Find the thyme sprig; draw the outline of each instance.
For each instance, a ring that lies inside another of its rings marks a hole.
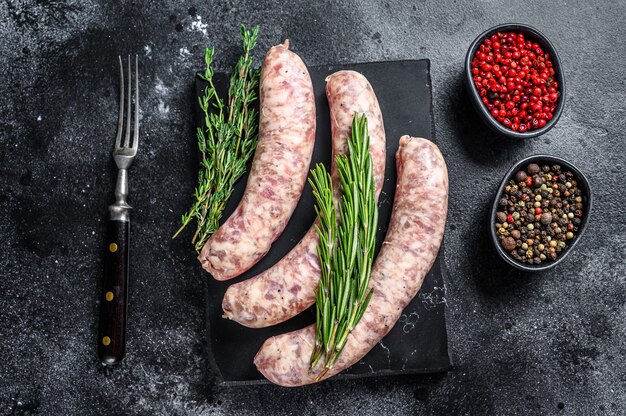
[[[245,172],[247,162],[254,153],[258,137],[258,111],[252,107],[257,98],[256,90],[259,82],[260,69],[253,69],[253,60],[249,52],[255,47],[258,37],[258,26],[250,30],[241,24],[241,35],[243,46],[243,54],[238,61],[230,77],[227,103],[218,95],[214,83],[214,73],[213,66],[214,48],[205,48],[205,59],[206,69],[199,77],[208,83],[203,96],[199,98],[199,104],[204,116],[203,126],[197,129],[198,148],[201,155],[201,161],[197,186],[194,193],[194,201],[189,211],[181,217],[182,225],[174,235],[174,239],[194,218],[197,223],[197,229],[191,240],[196,250],[200,251],[210,236],[217,230],[226,204],[232,193],[235,183]]]
[[[355,114],[352,125],[351,136],[348,140],[348,154],[335,157],[340,180],[341,199],[338,208],[334,205],[332,179],[323,164],[316,165],[309,180],[313,190],[319,222],[316,228],[319,238],[317,252],[321,267],[321,276],[316,292],[316,342],[310,360],[310,369],[313,370],[324,356],[324,367],[317,379],[322,378],[338,360],[346,344],[348,336],[362,317],[373,294],[373,289],[368,289],[375,246],[378,217],[372,161],[369,149],[369,139],[366,115]]]

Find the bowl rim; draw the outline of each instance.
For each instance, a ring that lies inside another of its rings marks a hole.
[[[490,28],[480,34],[472,43],[468,49],[465,59],[465,82],[473,105],[476,110],[489,127],[497,133],[510,138],[523,139],[538,137],[553,128],[560,118],[565,106],[566,86],[562,62],[554,45],[550,40],[537,29],[532,26],[521,23],[505,23]],[[512,31],[522,32],[526,35],[536,38],[542,46],[551,56],[556,73],[555,77],[559,83],[559,87],[560,95],[556,110],[551,120],[542,128],[523,133],[517,132],[507,128],[494,119],[482,102],[478,92],[472,81],[474,76],[471,73],[471,63],[472,59],[483,40],[487,37],[499,31]]]
[[[559,157],[545,154],[538,154],[524,158],[513,165],[505,174],[496,193],[491,206],[488,225],[490,238],[500,256],[510,265],[520,270],[530,272],[544,271],[553,268],[563,261],[576,246],[585,232],[587,228],[592,210],[593,200],[592,192],[589,180],[579,169],[570,162]],[[502,247],[497,237],[495,229],[496,212],[498,211],[498,202],[510,178],[519,170],[521,166],[538,161],[546,161],[550,163],[558,163],[572,171],[583,188],[587,197],[584,203],[586,211],[578,231],[576,237],[560,255],[556,260],[548,263],[537,265],[529,265],[525,263],[520,263],[509,255]]]

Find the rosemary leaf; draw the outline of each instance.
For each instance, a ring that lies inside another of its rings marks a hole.
[[[311,173],[310,181],[313,190],[319,222],[316,228],[319,238],[317,252],[321,269],[321,276],[316,292],[316,340],[310,360],[310,369],[313,370],[324,356],[324,368],[317,377],[322,378],[338,360],[346,344],[349,335],[361,318],[373,293],[373,289],[368,289],[375,246],[375,239],[378,222],[378,214],[371,156],[369,152],[369,139],[366,117],[355,113],[348,145],[348,154],[336,156],[336,161],[340,182],[341,197],[338,208],[334,205],[332,180],[324,166],[319,163]]]

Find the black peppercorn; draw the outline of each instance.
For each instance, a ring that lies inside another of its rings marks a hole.
[[[523,170],[517,171],[507,184],[499,202],[501,208],[496,212],[497,224],[497,237],[504,250],[519,262],[531,264],[539,264],[545,261],[555,260],[562,251],[567,248],[568,241],[574,238],[580,224],[584,209],[582,192],[577,186],[577,181],[571,172],[562,172],[559,165],[546,165],[530,164]]]
[[[504,249],[508,252],[515,250],[516,246],[516,242],[514,238],[510,237],[507,237],[502,240],[502,245]]]
[[[545,225],[549,225],[552,221],[552,214],[548,212],[546,212],[542,214],[540,222]]]
[[[540,169],[539,165],[535,164],[536,163],[532,163],[528,165],[527,170],[528,174],[534,175],[535,174],[539,173],[541,169]]]

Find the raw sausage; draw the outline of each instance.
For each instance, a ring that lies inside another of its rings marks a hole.
[[[316,252],[318,237],[313,225],[297,246],[272,267],[257,276],[229,287],[224,297],[223,303],[224,317],[232,319],[248,327],[266,327],[282,322],[298,314],[313,304],[315,300],[314,291],[320,276],[319,264]],[[364,76],[354,71],[339,71],[327,77],[326,93],[329,103],[331,119],[333,161],[338,154],[345,154],[347,150],[347,138],[350,133],[354,112],[367,115],[370,144],[377,196],[381,191],[384,179],[386,143],[383,121],[378,101],[370,84]],[[339,180],[334,161],[331,168],[335,192],[335,201],[339,200]]]
[[[232,319],[248,327],[266,327],[286,320],[300,313],[315,302],[314,290],[317,285],[320,275],[319,263],[316,252],[318,237],[313,225],[300,242],[284,257],[272,267],[257,276],[229,287],[224,297],[223,303],[224,317]],[[329,103],[332,135],[332,155],[331,171],[335,193],[335,201],[339,201],[339,179],[334,162],[336,155],[346,153],[354,112],[367,115],[370,144],[377,197],[381,191],[384,179],[386,153],[385,134],[382,116],[376,96],[370,84],[364,76],[354,71],[339,71],[327,77],[326,92]]]
[[[235,211],[206,243],[199,256],[202,266],[218,280],[226,280],[237,276],[246,271],[259,261],[269,250],[271,245],[282,233],[295,208],[302,193],[307,176],[315,140],[315,105],[312,83],[305,64],[296,54],[288,50],[289,43],[271,47],[264,60],[260,80],[260,111],[258,143],[243,197]]]
[[[323,378],[327,378],[344,370],[359,361],[389,332],[399,318],[403,310],[420,289],[423,280],[436,258],[444,233],[448,196],[448,180],[445,162],[437,147],[431,142],[424,139],[403,136],[400,140],[400,145],[396,158],[398,178],[391,219],[385,240],[372,270],[370,285],[375,291],[361,320],[349,336],[344,350],[337,363]],[[255,364],[260,372],[273,383],[289,387],[314,383],[323,368],[321,363],[309,374],[309,361],[315,340],[315,324],[302,329],[270,338],[264,343],[254,359]]]

